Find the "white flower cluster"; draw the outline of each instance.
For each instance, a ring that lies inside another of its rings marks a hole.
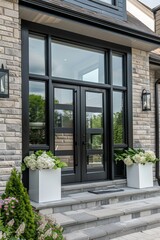
[[[133,162],[131,158],[129,157],[131,156],[127,156],[123,161],[124,161],[124,163],[128,166],[133,164]]]
[[[48,156],[46,152],[44,151],[41,155],[37,157],[35,154],[31,154],[31,155],[24,158],[24,162],[26,166],[32,170],[33,170],[40,169],[38,170],[47,169],[53,169],[54,165],[55,167],[54,159]]]
[[[149,151],[145,151],[147,152],[141,152],[137,153],[133,156],[127,155],[129,156],[125,156],[127,157],[123,160],[126,165],[129,166],[133,164],[134,163],[136,163],[145,164],[149,162],[154,163],[156,162],[156,157],[154,153],[155,152]]]

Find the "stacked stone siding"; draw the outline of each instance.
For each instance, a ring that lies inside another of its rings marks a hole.
[[[158,35],[160,35],[160,10],[158,10],[155,15],[155,30]]]
[[[10,174],[11,170],[14,166],[19,167],[21,163],[22,145],[22,123],[21,94],[21,39],[20,28],[19,9],[18,0],[0,0],[0,68],[2,63],[5,69],[9,69],[9,82],[10,86],[9,93],[9,98],[7,99],[0,98],[0,191],[4,190],[6,182]]]
[[[132,49],[132,66],[133,76],[132,74],[133,87],[132,92],[133,90],[133,139],[134,147],[143,148],[146,150],[150,150],[155,151],[155,90],[154,92],[155,86],[155,71],[149,69],[149,53],[147,52],[135,49]],[[151,111],[142,111],[141,98],[142,90],[144,89],[149,90],[151,93]]]
[[[132,49],[132,59],[133,67],[132,65],[133,73],[133,126],[133,136],[134,146],[137,147],[142,147],[146,149],[150,149],[154,150],[154,138],[153,129],[154,125],[152,119],[153,118],[154,120],[154,100],[153,102],[154,96],[154,83],[151,82],[149,72],[149,53],[140,50],[134,49]],[[152,92],[152,110],[150,111],[142,111],[141,96],[142,90],[144,89],[148,90]]]

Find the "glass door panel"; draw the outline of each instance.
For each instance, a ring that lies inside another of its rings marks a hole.
[[[83,88],[82,91],[82,100],[81,111],[83,112],[82,116],[83,116],[82,122],[83,142],[82,140],[83,150],[84,155],[83,170],[82,175],[84,180],[96,180],[105,179],[106,177],[105,153],[104,146],[104,116],[105,118],[104,111],[105,91],[103,90],[98,90],[87,88]]]
[[[59,157],[62,160],[67,163],[67,167],[62,170],[62,183],[73,182],[80,182],[92,180],[103,180],[107,178],[106,167],[106,155],[105,148],[106,150],[105,125],[106,120],[105,117],[105,110],[104,112],[106,97],[105,90],[101,90],[83,87],[74,86],[68,85],[54,84],[54,141],[55,155]]]
[[[103,149],[103,135],[101,134],[88,134],[88,140],[87,138],[88,145],[88,149]]]
[[[75,125],[76,104],[76,92],[75,87],[68,87],[64,85],[55,85],[54,90],[54,141],[55,155],[57,156],[63,161],[67,163],[67,167],[61,170],[63,175],[67,175],[68,173],[68,180],[65,181],[71,181],[72,177],[74,182],[74,178],[79,177],[75,175],[76,171],[75,167],[75,145],[76,139],[75,135],[76,129],[75,130],[76,124]]]
[[[102,168],[103,166],[103,155],[101,154],[95,154],[91,155],[91,154],[87,156],[87,171],[95,171],[95,168]]]

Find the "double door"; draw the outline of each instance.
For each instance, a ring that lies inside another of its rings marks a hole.
[[[68,85],[54,84],[54,139],[55,155],[67,163],[67,167],[62,170],[62,183],[92,181],[99,180],[103,180],[107,178],[107,147],[106,124],[107,121],[106,116],[106,93],[104,89],[101,89]]]

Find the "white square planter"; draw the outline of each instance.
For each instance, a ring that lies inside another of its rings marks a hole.
[[[39,202],[38,203],[53,201],[62,199],[61,198],[61,169],[59,168],[55,170],[46,169],[38,170],[30,170],[29,168],[29,191],[30,199],[35,202]]]
[[[137,188],[142,188],[153,187],[153,172],[152,168],[153,164],[152,163],[148,163],[144,165],[140,164],[134,164],[130,166],[127,166],[127,185],[128,187]]]

